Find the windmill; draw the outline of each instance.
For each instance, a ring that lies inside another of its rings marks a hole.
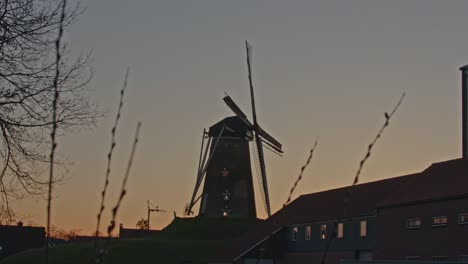
[[[169,211],[162,209],[161,208],[160,210],[158,206],[155,207],[151,204],[149,200],[147,200],[147,229],[150,230],[150,219],[151,213],[156,212],[161,212],[165,213]]]
[[[247,62],[252,111],[252,123],[246,115],[230,96],[226,95],[223,100],[235,115],[224,119],[210,127],[208,131],[204,130],[202,136],[202,142],[200,153],[199,166],[194,190],[190,201],[185,208],[185,214],[193,214],[192,207],[201,200],[199,216],[216,217],[256,217],[256,213],[251,164],[251,155],[253,158],[261,195],[267,215],[271,216],[271,211],[265,164],[264,147],[279,155],[283,153],[281,143],[261,128],[258,122],[256,109],[251,67],[252,63],[252,46],[246,41]],[[198,193],[204,179],[204,185],[202,193]],[[252,155],[249,148],[250,141],[252,149]]]

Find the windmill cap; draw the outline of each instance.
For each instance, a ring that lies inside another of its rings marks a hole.
[[[459,70],[463,71],[468,70],[468,64],[466,65],[465,65],[459,68]]]

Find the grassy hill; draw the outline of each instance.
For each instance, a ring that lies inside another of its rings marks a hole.
[[[118,239],[111,241],[109,253],[105,258],[104,263],[111,263],[115,264],[124,263],[206,263],[206,259],[211,255],[237,237],[244,233],[255,224],[259,220],[251,219],[230,219],[226,218],[214,219],[192,218],[176,218],[173,222],[160,232],[152,237],[141,239]],[[95,253],[92,242],[83,244],[69,245],[55,247],[50,250],[50,263],[59,264],[68,264],[89,263]],[[44,249],[34,249],[11,256],[0,261],[0,264],[19,264],[44,262]]]

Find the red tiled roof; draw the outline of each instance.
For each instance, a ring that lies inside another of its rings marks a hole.
[[[460,159],[433,164],[423,172],[358,185],[351,187],[345,187],[301,196],[277,212],[269,218],[255,226],[252,230],[210,259],[210,263],[230,262],[255,246],[277,230],[286,225],[309,223],[336,219],[340,217],[356,217],[375,214],[375,210],[381,206],[388,206],[406,203],[463,195],[468,195],[468,161]],[[352,193],[345,213],[343,209],[347,190]]]
[[[415,177],[409,178],[407,182],[399,188],[390,196],[378,204],[379,207],[397,206],[406,204],[417,203],[442,199],[446,199],[468,195],[468,159],[457,159],[433,164]]]

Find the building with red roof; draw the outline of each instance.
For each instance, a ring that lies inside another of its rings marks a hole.
[[[467,108],[468,66],[460,68],[462,72],[463,137],[462,158],[432,164],[422,172],[378,181],[303,195],[281,209],[223,250],[211,257],[209,263],[355,263],[361,261],[377,260],[382,262],[391,261],[395,264],[410,261],[451,261],[455,263],[468,263],[468,112]]]

